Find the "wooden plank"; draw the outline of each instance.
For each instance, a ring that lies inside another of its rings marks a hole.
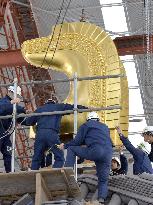
[[[68,179],[66,175],[65,170],[62,170],[61,168],[61,172],[64,178],[65,182],[66,183],[69,196],[71,196],[72,198],[73,194],[71,190],[71,187],[69,183]]]
[[[12,204],[15,205],[21,205],[25,204],[28,205],[26,204],[34,205],[34,202],[32,198],[29,194],[26,194],[19,199],[19,200]],[[11,204],[11,203],[10,202],[10,204]]]
[[[58,169],[59,172],[54,175],[54,177],[50,178],[48,174],[46,174],[46,170],[41,170],[42,175],[46,182],[49,190],[52,192],[59,191],[57,190],[63,191],[67,190],[67,185],[63,176],[61,172],[61,169]],[[73,192],[73,197],[74,195],[78,195],[80,193],[79,186],[78,187],[76,180],[75,182],[74,174],[73,170],[69,168],[64,168],[65,171],[68,179],[71,190],[72,194]],[[68,191],[67,193],[69,194]],[[53,185],[54,183],[54,187]]]
[[[36,183],[35,175],[37,175],[33,172],[20,172],[16,173],[11,173],[5,174],[7,173],[0,174],[0,196],[15,195],[20,195],[28,193],[34,193],[36,189],[35,185]]]
[[[49,200],[52,200],[53,198],[50,192],[49,191],[45,181],[44,180],[42,176],[41,177],[42,187],[46,194]]]
[[[75,182],[74,174],[73,170],[69,168],[64,169],[65,174],[66,172],[66,177],[63,177],[63,175],[61,171],[61,169],[50,169],[34,171],[25,172],[11,173],[6,174],[2,173],[0,175],[0,188],[1,186],[0,193],[0,197],[2,196],[6,196],[11,195],[9,196],[18,195],[22,195],[28,193],[36,193],[37,191],[41,192],[40,191],[36,185],[36,175],[39,173],[41,175],[41,181],[39,182],[39,179],[37,179],[40,184],[41,183],[42,188],[50,198],[52,194],[52,197],[56,198],[61,197],[61,193],[64,198],[71,194],[74,197],[80,194],[79,186],[78,186],[76,180]],[[40,178],[38,174],[38,178]]]
[[[43,179],[42,178],[41,173],[37,173],[36,176],[36,194],[35,201],[35,205],[41,205],[43,201],[44,202],[50,200],[49,194],[50,196],[50,194]]]

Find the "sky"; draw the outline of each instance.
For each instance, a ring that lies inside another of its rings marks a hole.
[[[121,32],[128,31],[124,10],[123,6],[114,6],[110,7],[102,7],[102,12],[104,20],[105,25],[105,29],[110,31],[117,32]],[[133,115],[142,114],[144,113],[141,97],[139,89],[129,89],[129,115]],[[129,136],[128,136],[130,140],[135,147],[142,142],[143,142],[143,139],[140,134],[130,135],[131,132],[141,132],[146,125],[146,122],[144,118],[141,119],[144,119],[140,122],[130,122],[129,125]],[[128,85],[129,87],[134,86],[138,86],[137,74],[136,73],[135,63],[133,62],[124,62],[124,66],[126,71],[126,73],[128,80]],[[121,3],[123,1],[121,0],[101,0],[101,4],[117,3]],[[121,60],[132,59],[133,59],[133,56],[131,56],[127,55],[127,56],[120,57]],[[149,151],[150,147],[148,143],[145,143],[146,146]],[[135,97],[137,100],[135,103],[133,100]]]

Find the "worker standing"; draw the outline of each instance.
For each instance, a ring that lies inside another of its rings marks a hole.
[[[7,118],[9,119],[0,119],[0,150],[3,156],[4,164],[6,173],[11,172],[11,154],[12,144],[10,138],[11,133],[10,133],[13,123],[11,118]],[[17,88],[17,97],[16,99],[12,99],[14,98],[14,90],[15,92],[14,86],[10,86],[8,89],[8,94],[4,97],[0,99],[0,116],[2,116],[11,115],[13,112],[13,104],[18,103],[16,104],[20,103],[21,93],[21,89],[18,85]],[[21,106],[18,105],[16,106],[17,110],[17,114],[24,113],[25,113],[25,109]],[[18,118],[17,121],[19,123],[23,120],[22,118]]]
[[[153,161],[153,126],[149,126],[147,127],[143,130],[142,135],[144,137],[144,141],[149,143],[151,146],[151,150],[149,154],[148,155],[149,158],[152,163]]]
[[[58,149],[56,145],[61,143],[59,137],[60,127],[62,115],[61,114],[59,115],[56,114],[52,115],[48,115],[36,116],[28,117],[26,120],[26,125],[32,126],[30,125],[36,125],[36,137],[34,145],[34,154],[32,160],[32,164],[31,169],[33,170],[37,170],[40,168],[42,160],[43,160],[44,154],[48,149],[54,154],[54,158],[55,160],[53,166],[53,168],[60,168],[63,166],[64,162],[64,155],[63,150]],[[52,98],[47,101],[44,105],[40,107],[35,110],[35,113],[49,112],[58,111],[73,110],[74,106],[70,104],[58,103],[57,97],[54,95],[52,95]],[[78,105],[78,108],[86,108],[86,107]]]
[[[119,126],[117,126],[116,129],[118,133],[123,144],[126,148],[133,156],[134,161],[133,168],[133,174],[136,175],[140,174],[144,172],[152,174],[153,172],[152,168],[151,163],[147,154],[148,153],[145,153],[142,149],[136,148],[132,145],[128,138],[127,138],[123,135],[121,130]]]
[[[104,204],[104,200],[106,199],[108,191],[107,187],[110,170],[112,155],[112,144],[110,136],[110,131],[108,127],[103,123],[99,122],[99,117],[97,113],[96,112],[92,112],[88,114],[87,121],[82,125],[81,125],[75,138],[71,141],[64,145],[63,143],[58,147],[61,149],[67,149],[67,155],[65,165],[67,167],[73,167],[75,163],[76,156],[77,156],[84,159],[91,160],[95,162],[98,179],[98,197],[99,203]],[[87,145],[83,147],[81,145]]]

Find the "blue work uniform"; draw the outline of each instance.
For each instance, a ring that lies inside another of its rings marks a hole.
[[[67,167],[73,167],[75,162],[76,156],[77,156],[84,159],[91,160],[95,162],[98,180],[98,198],[102,198],[104,199],[106,198],[108,193],[108,189],[107,187],[110,170],[112,155],[112,144],[110,136],[110,131],[108,127],[104,124],[98,121],[94,120],[90,120],[85,123],[81,125],[75,138],[71,141],[64,145],[64,148],[67,149],[67,155],[65,165]],[[81,145],[86,145],[86,147],[82,147]]]
[[[26,119],[26,125],[35,125],[36,123],[36,137],[34,145],[34,154],[32,160],[32,164],[31,169],[34,170],[38,170],[40,167],[44,156],[44,152],[49,148],[51,148],[51,150],[54,155],[55,163],[54,161],[53,168],[60,168],[63,166],[64,162],[64,155],[63,151],[57,148],[56,145],[61,143],[59,137],[59,133],[60,129],[61,119],[63,115],[59,115],[55,114],[56,115],[51,115],[33,116]],[[75,105],[60,103],[47,102],[47,103],[37,109],[36,109],[35,113],[50,112],[56,111],[73,110],[74,106]],[[86,108],[83,106],[78,106],[78,108]]]
[[[124,137],[124,135],[122,134],[120,134],[120,138],[123,144],[126,148],[133,156],[134,161],[133,168],[133,174],[136,175],[140,174],[144,172],[152,174],[153,173],[153,169],[152,168],[151,163],[147,154],[143,151],[139,149],[134,147],[128,139],[129,138]]]
[[[152,163],[153,161],[153,142],[151,145],[151,150],[149,154],[148,155],[149,158]]]
[[[5,169],[6,173],[11,172],[11,152],[10,147],[11,149],[12,145],[10,138],[11,133],[9,133],[9,131],[11,128],[13,123],[11,118],[7,118],[9,119],[0,119],[0,150],[3,155],[3,157]],[[12,100],[9,96],[5,96],[5,97],[0,99],[0,116],[2,116],[11,115],[13,112],[13,104],[11,104],[11,100]],[[25,113],[25,109],[22,107],[18,105],[16,106],[17,110],[17,114],[24,113]],[[18,118],[17,121],[19,123],[25,118]]]

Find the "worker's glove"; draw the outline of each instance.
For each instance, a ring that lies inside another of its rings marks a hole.
[[[26,110],[26,114],[29,114],[33,112],[32,110]]]
[[[118,126],[115,127],[119,135],[122,134],[122,131],[120,127]]]
[[[64,150],[64,143],[59,144],[61,145],[57,145],[57,146],[60,150]]]
[[[8,146],[7,147],[7,152],[12,152],[12,147]]]
[[[11,104],[13,104],[18,103],[16,104],[20,103],[21,99],[20,98],[16,98],[11,100]]]

